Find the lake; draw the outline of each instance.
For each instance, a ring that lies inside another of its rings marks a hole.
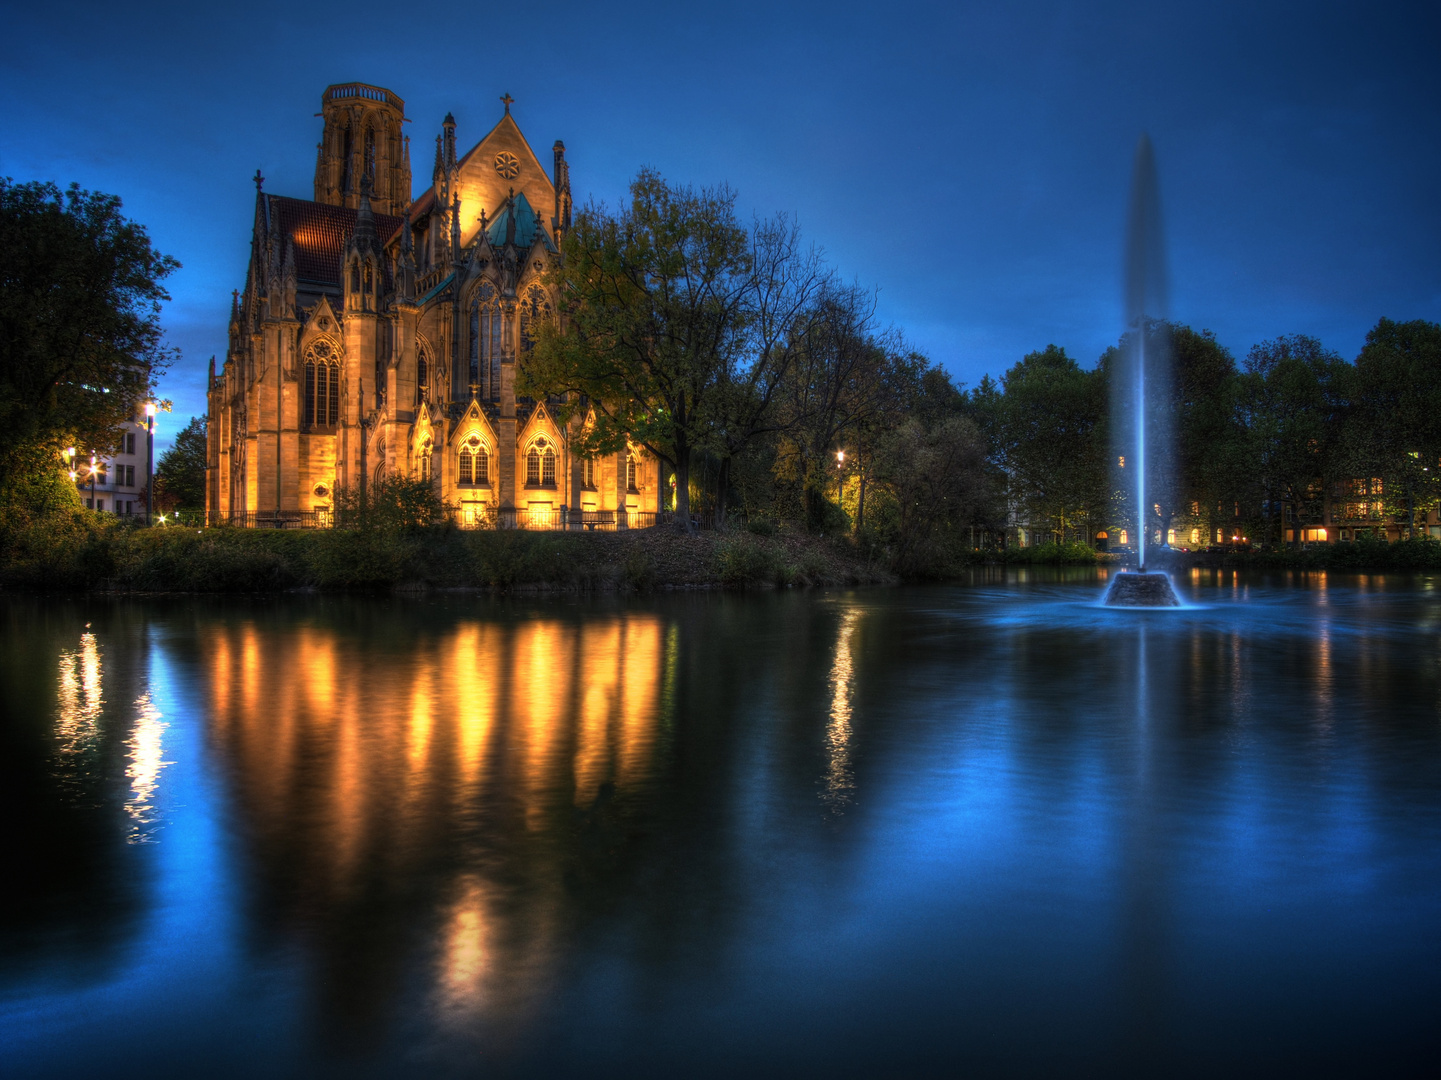
[[[1195,572],[1177,579],[1185,610],[1102,609],[1103,571],[1009,570],[942,587],[637,597],[0,598],[0,761],[9,822],[0,927],[0,1074],[18,1076],[1422,1075],[1441,1046],[1441,600],[1433,576]]]

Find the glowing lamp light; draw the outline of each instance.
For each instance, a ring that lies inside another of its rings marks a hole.
[[[145,412],[148,417],[153,418],[157,412],[157,408],[154,402],[147,402],[145,406]]]
[[[843,464],[845,455],[845,452],[842,450],[837,450],[837,460],[838,464]]]
[[[73,459],[76,455],[76,449],[73,445],[65,450],[65,455],[68,457]]]

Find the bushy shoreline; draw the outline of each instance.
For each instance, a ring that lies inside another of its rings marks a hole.
[[[743,532],[686,534],[666,527],[610,533],[585,533],[467,530],[445,527],[408,530],[309,530],[129,528],[100,521],[82,512],[8,525],[0,538],[0,584],[9,589],[133,593],[268,593],[288,591],[487,590],[640,591],[653,589],[758,588],[813,585],[888,584],[898,579],[847,541],[792,534],[758,536]]]

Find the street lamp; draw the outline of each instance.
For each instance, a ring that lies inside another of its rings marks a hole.
[[[90,482],[91,492],[90,507],[92,510],[96,508],[95,498],[96,470],[96,456],[92,453],[90,461]]]
[[[837,502],[838,508],[843,502],[843,474],[845,454],[845,450],[838,450],[836,455],[838,474]]]
[[[151,401],[146,403],[145,410],[147,421],[147,438],[146,442],[147,454],[146,516],[148,528],[151,524],[153,492],[153,443],[154,421],[157,409],[155,402]]]

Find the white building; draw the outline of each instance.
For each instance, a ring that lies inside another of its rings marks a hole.
[[[130,421],[124,426],[119,452],[110,457],[97,457],[93,459],[77,457],[71,469],[84,504],[87,508],[125,516],[144,515],[147,477],[147,458],[146,424],[143,419]]]

